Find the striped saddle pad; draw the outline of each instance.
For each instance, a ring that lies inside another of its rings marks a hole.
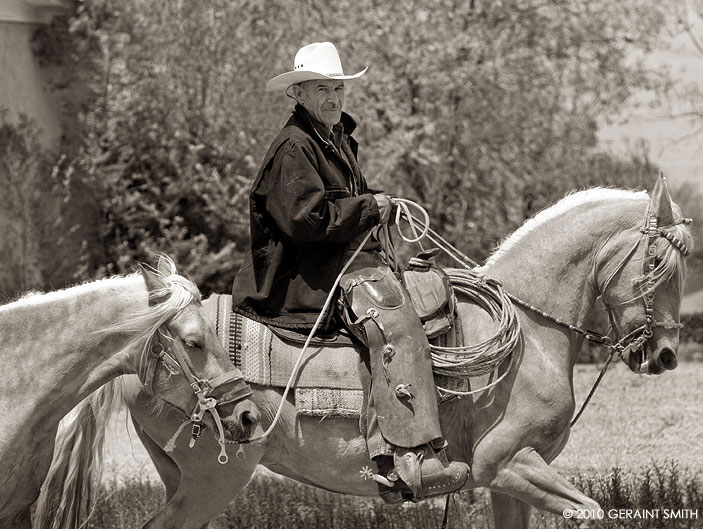
[[[240,369],[248,382],[268,386],[285,387],[288,383],[295,364],[300,355],[302,345],[282,339],[272,332],[264,325],[231,312],[231,295],[214,294],[202,303],[233,363]],[[363,394],[359,373],[360,356],[356,349],[349,345],[325,344],[324,346],[310,345],[301,361],[301,366],[292,384],[294,390],[297,412],[304,415],[340,417],[359,417],[363,402]]]

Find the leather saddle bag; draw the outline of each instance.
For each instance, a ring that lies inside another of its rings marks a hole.
[[[448,275],[433,262],[439,250],[435,248],[422,252],[410,260],[408,267],[402,274],[402,282],[409,293],[413,307],[423,324],[427,337],[432,338],[443,334],[453,327],[455,318],[456,300]]]

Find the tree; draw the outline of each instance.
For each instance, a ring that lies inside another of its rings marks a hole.
[[[289,69],[296,49],[313,40],[335,41],[349,71],[371,64],[368,75],[348,84],[348,106],[358,119],[362,167],[372,185],[421,202],[430,211],[435,228],[476,259],[483,259],[499,241],[530,216],[573,189],[595,185],[647,187],[656,171],[643,155],[623,162],[598,151],[596,137],[599,124],[652,78],[643,65],[629,60],[632,49],[648,50],[660,32],[663,6],[650,0],[620,3],[597,0],[587,3],[558,0],[503,0],[496,2],[445,0],[409,0],[402,8],[379,0],[301,1],[212,0],[208,3],[164,0],[83,0],[67,25],[76,80],[88,93],[80,115],[80,148],[63,164],[99,211],[96,234],[83,233],[86,249],[95,248],[82,270],[85,275],[126,272],[136,260],[149,260],[155,251],[166,251],[207,291],[227,291],[248,242],[248,188],[270,141],[286,117],[290,104],[281,94],[263,93],[264,80]]]

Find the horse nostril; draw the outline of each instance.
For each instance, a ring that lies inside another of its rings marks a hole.
[[[674,351],[668,348],[664,348],[659,355],[659,359],[663,368],[667,370],[672,370],[676,368],[678,364],[678,360],[676,355]]]
[[[244,428],[250,428],[258,422],[255,414],[250,411],[244,411],[241,416],[241,423]]]

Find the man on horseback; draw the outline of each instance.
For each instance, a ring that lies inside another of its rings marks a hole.
[[[389,268],[376,238],[364,236],[373,228],[389,221],[393,203],[387,194],[370,192],[357,164],[357,143],[351,136],[356,122],[342,110],[344,99],[344,80],[359,78],[367,69],[353,75],[344,75],[338,53],[331,42],[310,44],[297,51],[293,70],[269,80],[267,90],[284,92],[297,102],[291,117],[272,143],[253,184],[250,199],[251,251],[233,282],[233,311],[276,328],[309,333],[320,316],[322,333],[340,328],[340,317],[353,334],[368,347],[371,381],[364,384],[368,387],[367,446],[380,471],[374,476],[386,501],[418,500],[459,490],[467,480],[468,465],[446,460],[439,422],[429,346],[425,332],[405,290]],[[336,301],[325,308],[326,300],[345,264],[360,245],[364,246],[342,276]]]

